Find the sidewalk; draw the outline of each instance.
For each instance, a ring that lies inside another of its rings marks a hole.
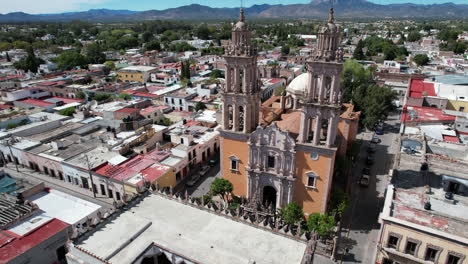
[[[14,164],[10,163],[3,167],[3,169],[5,172],[16,178],[18,178],[32,181],[33,182],[42,182],[46,185],[44,186],[64,192],[88,201],[93,202],[107,208],[114,208],[113,204],[114,200],[110,198],[101,196],[97,193],[95,198],[92,192],[86,189],[81,188],[77,186],[49,176],[42,174],[38,172],[25,167],[24,168],[20,165],[18,165],[19,172],[17,172]]]

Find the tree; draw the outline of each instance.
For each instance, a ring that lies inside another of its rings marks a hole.
[[[285,86],[280,86],[276,88],[275,87],[274,94],[276,96],[284,96],[286,91]]]
[[[57,57],[58,68],[62,70],[70,70],[76,67],[78,67],[85,68],[88,62],[86,58],[87,57],[85,57],[79,53],[71,50],[72,51],[67,51],[61,54]]]
[[[197,102],[197,104],[195,106],[195,111],[203,110],[207,108],[205,104],[201,102]]]
[[[146,43],[145,48],[147,51],[154,50],[161,51],[161,45],[159,41],[153,40],[151,41]]]
[[[309,217],[307,221],[307,225],[309,229],[309,231],[314,232],[321,236],[326,236],[333,232],[336,223],[333,217],[326,214],[314,213],[309,216]]]
[[[409,33],[407,39],[410,42],[415,42],[420,40],[421,39],[421,35],[420,33],[416,31],[413,31]]]
[[[115,63],[112,61],[107,61],[103,64],[111,71],[116,69]]]
[[[215,79],[224,77],[223,76],[222,71],[218,69],[215,69],[211,72],[210,77],[210,78]]]
[[[366,57],[365,56],[363,50],[364,46],[364,42],[361,40],[359,40],[358,44],[357,44],[353,54],[353,58],[357,60],[365,60]]]
[[[93,44],[89,44],[86,48],[86,57],[88,62],[94,64],[101,64],[105,62],[106,61],[106,57],[104,53],[102,51],[101,46],[97,43],[91,43]]]
[[[285,46],[282,46],[281,50],[281,54],[284,56],[288,55],[290,52],[290,47],[287,45],[283,45]]]
[[[213,195],[220,195],[223,200],[226,201],[227,195],[233,191],[233,187],[232,183],[225,179],[221,178],[217,178],[211,183],[210,190]]]
[[[75,93],[75,97],[78,99],[86,99],[86,94],[84,92],[80,91],[79,91]]]
[[[190,67],[190,62],[186,61],[181,63],[181,79],[185,79],[189,80],[191,76]]]
[[[419,66],[427,65],[429,61],[429,59],[427,55],[425,54],[418,54],[413,57],[413,62],[414,62]]]
[[[394,107],[393,102],[396,98],[396,94],[390,87],[371,84],[367,89],[367,94],[364,99],[363,110],[364,117],[363,122],[364,126],[369,129],[373,129],[378,122],[387,118],[389,113],[393,110]]]
[[[99,102],[107,100],[112,97],[111,96],[110,94],[98,93],[100,94],[96,94],[93,99]]]
[[[166,126],[169,126],[173,123],[172,122],[169,118],[164,118],[163,120],[163,124]]]
[[[295,202],[291,202],[281,209],[280,212],[281,217],[286,224],[291,225],[295,224],[303,220],[304,218],[304,213],[302,207],[301,207]]]
[[[73,115],[75,112],[75,107],[70,107],[59,111],[60,116],[61,115],[68,116],[73,116]]]
[[[394,107],[393,102],[396,98],[396,94],[389,87],[376,85],[373,79],[373,73],[371,68],[366,69],[355,60],[347,60],[344,64],[342,75],[343,99],[344,102],[353,102],[356,111],[362,111],[360,120],[364,126],[365,126],[371,130],[378,121],[387,119],[388,114]]]
[[[11,62],[11,59],[7,51],[6,56],[6,60],[7,62]]]
[[[11,49],[14,46],[11,43],[7,42],[0,42],[0,52],[2,51],[6,51]]]
[[[130,95],[126,93],[122,93],[118,95],[120,96],[119,97],[120,99],[129,100],[131,99],[131,95]]]
[[[33,50],[32,46],[30,45],[27,49],[28,54],[26,58],[14,63],[14,65],[17,69],[21,69],[25,71],[30,71],[34,73],[37,73],[38,68],[40,64],[44,63],[45,62],[41,59],[36,57]]]
[[[196,34],[198,38],[204,40],[209,39],[210,35],[210,31],[206,24],[204,23],[198,27],[196,31]]]

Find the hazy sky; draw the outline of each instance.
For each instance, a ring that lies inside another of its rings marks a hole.
[[[194,4],[200,4],[215,7],[235,7],[240,6],[240,0],[0,0],[0,13],[18,12],[19,11],[33,14],[44,13],[51,13],[75,11],[81,11],[96,8],[140,10],[163,9],[185,5]],[[413,3],[424,4],[451,2],[459,4],[467,4],[467,0],[369,0],[377,4],[400,3],[405,3],[409,2]],[[256,4],[264,4],[262,3],[275,4],[307,3],[311,0],[244,0],[244,6],[250,6]]]

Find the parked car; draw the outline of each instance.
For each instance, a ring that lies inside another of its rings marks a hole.
[[[186,185],[190,187],[194,186],[199,180],[200,179],[200,175],[198,174],[194,174],[196,175],[192,175],[190,179],[186,182]]]
[[[362,174],[369,175],[370,175],[370,169],[371,171],[370,167],[364,167],[362,171]]]
[[[210,167],[214,167],[218,162],[218,158],[213,158],[209,160],[209,165]]]
[[[376,149],[376,144],[372,143],[371,143],[367,149],[367,152],[372,153],[374,153]]]
[[[374,157],[372,155],[368,155],[370,156],[367,156],[366,160],[366,164],[368,165],[372,165],[374,162]]]
[[[206,165],[202,167],[199,172],[200,176],[204,176],[210,169],[210,167]]]
[[[377,144],[381,142],[381,140],[378,136],[374,135],[371,140],[371,143]]]
[[[375,134],[379,135],[383,135],[384,133],[384,127],[383,123],[381,123],[377,125],[375,129]]]
[[[369,185],[370,180],[370,176],[368,175],[363,174],[360,179],[359,182],[360,185],[364,187],[368,187]]]

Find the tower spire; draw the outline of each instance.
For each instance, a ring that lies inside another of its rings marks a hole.
[[[332,6],[329,11],[328,23],[334,23],[334,10]]]
[[[245,22],[244,8],[242,6],[240,9],[239,21],[244,22]]]

